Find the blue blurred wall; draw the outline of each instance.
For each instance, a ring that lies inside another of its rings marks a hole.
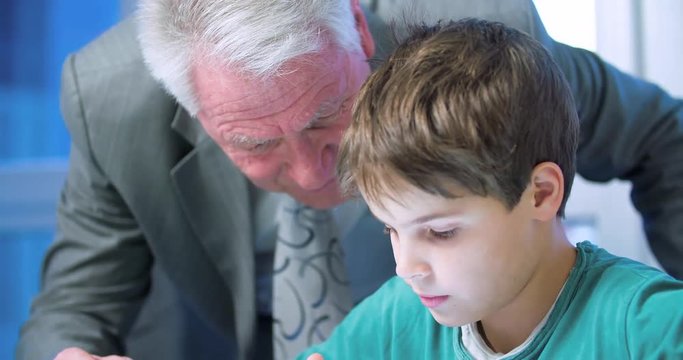
[[[62,179],[69,148],[69,139],[59,112],[59,84],[62,64],[67,54],[81,47],[120,19],[122,6],[119,0],[0,0],[0,7],[0,359],[12,359],[20,325],[27,317],[31,298],[38,292],[41,260],[54,234],[54,221],[33,222],[20,216],[39,206],[51,214],[58,195],[57,190]],[[38,187],[50,190],[41,194],[51,201],[35,202],[35,191]],[[37,177],[38,181],[15,181],[28,177]],[[26,193],[26,200],[22,201],[21,195]]]

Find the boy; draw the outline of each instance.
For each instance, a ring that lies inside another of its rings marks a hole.
[[[683,283],[657,270],[611,254],[585,241],[575,247],[567,240],[560,221],[574,176],[579,124],[576,111],[563,75],[543,47],[525,35],[501,24],[470,19],[446,25],[413,29],[412,34],[364,85],[354,111],[354,119],[340,146],[338,173],[345,191],[359,191],[376,217],[384,222],[392,244],[398,275],[356,308],[325,342],[300,356],[318,352],[328,359],[537,359],[604,359],[683,358]]]

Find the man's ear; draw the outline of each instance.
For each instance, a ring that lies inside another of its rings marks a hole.
[[[371,58],[375,52],[375,45],[374,40],[368,26],[367,20],[360,5],[360,0],[351,0],[351,5],[352,11],[354,15],[356,26],[356,28],[360,36],[361,46],[367,58]]]
[[[530,188],[533,198],[535,216],[538,220],[547,221],[555,218],[562,203],[564,192],[564,178],[562,170],[556,163],[550,162],[544,162],[535,166],[533,170],[532,169]]]

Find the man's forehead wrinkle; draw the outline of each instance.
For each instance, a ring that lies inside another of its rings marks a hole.
[[[268,111],[269,113],[284,112],[298,104],[305,97],[312,97],[311,95],[325,86],[324,82],[329,81],[329,72],[315,76],[305,76],[300,82],[292,78],[282,78],[274,79],[266,84],[260,83],[255,88],[253,84],[245,87],[250,90],[241,91],[238,98],[231,100],[225,101],[211,112],[211,117],[220,117],[221,121],[246,120],[253,120],[269,116],[263,112]],[[281,101],[284,99],[290,100],[292,95],[299,92],[299,96],[292,101]],[[270,91],[258,91],[258,89],[268,88],[270,86]],[[243,81],[249,81],[244,78]]]
[[[292,121],[305,121],[302,127],[294,130],[302,130],[310,126],[316,120],[316,116],[322,103],[314,104],[313,109],[310,104],[315,100],[317,95],[325,93],[327,89],[333,87],[337,82],[337,78],[331,78],[328,71],[320,76],[315,77],[311,77],[311,81],[306,83],[307,88],[301,92],[295,100],[287,104],[286,108],[279,110],[283,112],[293,109],[295,112],[288,117],[289,123],[295,127],[300,124],[293,124]],[[333,98],[323,100],[323,102],[334,102],[339,94],[333,94]],[[305,106],[301,107],[296,111],[296,108],[300,106],[299,104],[305,104]],[[287,95],[282,90],[283,96]],[[282,129],[285,133],[288,129]]]
[[[243,89],[240,91],[231,91],[227,97],[220,92],[210,94],[207,112],[210,117],[216,117],[231,112],[239,113],[240,112],[248,111],[251,109],[243,107],[243,104],[249,104],[249,99],[258,97],[258,95],[255,90]],[[234,87],[234,83],[232,86],[226,85],[222,85],[223,88],[229,88]],[[257,107],[258,104],[255,101],[253,107]]]
[[[346,100],[346,93],[348,89],[347,69],[342,69],[342,73],[335,75],[329,75],[334,71],[330,70],[326,72],[327,76],[321,77],[321,80],[326,79],[332,79],[332,81],[328,81],[325,85],[321,86],[320,91],[329,87],[337,86],[337,88],[333,97],[323,100],[317,107],[312,115],[331,110],[336,110],[342,102]]]
[[[215,108],[211,113],[211,117],[215,119],[217,123],[245,120],[254,120],[266,117],[268,115],[259,115],[258,112],[263,110],[263,103],[256,103],[252,106],[247,107],[238,105],[235,105],[235,102],[224,102],[224,103]]]
[[[263,131],[265,128],[272,127],[280,128],[276,126],[268,126],[267,122],[259,122],[258,120],[270,118],[274,113],[280,113],[285,112],[295,106],[297,102],[308,93],[304,91],[300,96],[291,103],[282,105],[279,107],[274,107],[272,101],[266,105],[262,102],[253,102],[254,106],[246,107],[234,107],[227,103],[218,107],[215,112],[211,114],[216,121],[216,125],[222,125],[224,131],[234,131],[238,129],[246,128]]]
[[[222,121],[222,131],[226,136],[228,141],[235,143],[257,143],[275,139],[291,131],[301,131],[311,126],[318,120],[318,116],[320,109],[326,106],[331,107],[339,106],[344,99],[338,97],[342,94],[336,94],[333,98],[324,100],[311,113],[309,117],[305,119],[298,116],[306,110],[299,111],[287,118],[295,120],[298,119],[307,121],[302,125],[298,122],[294,124],[290,122],[282,124],[280,123],[272,124],[266,121],[257,121],[261,119],[267,119],[271,117],[270,113],[257,116],[235,118],[238,112],[231,112],[217,115]],[[312,87],[307,91],[302,92],[299,98],[295,100],[282,110],[284,112],[292,108],[305,97],[312,98],[326,89],[334,86],[334,83],[330,82],[321,87]],[[241,113],[246,113],[254,109],[242,110]],[[226,120],[231,117],[233,121]],[[294,125],[284,127],[281,125]]]
[[[342,53],[335,53],[333,58],[325,57],[317,58],[290,64],[289,71],[286,75],[277,75],[268,79],[252,78],[245,74],[225,73],[215,75],[221,79],[213,83],[223,89],[212,93],[213,108],[207,107],[207,115],[223,141],[237,145],[262,143],[299,133],[316,125],[320,119],[333,115],[352,94],[347,93],[350,85],[349,70],[345,65],[349,59]]]

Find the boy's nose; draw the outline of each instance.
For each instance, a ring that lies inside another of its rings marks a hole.
[[[426,277],[430,272],[430,266],[419,254],[414,247],[406,246],[408,244],[401,244],[398,255],[396,258],[396,274],[405,280],[411,280]]]

